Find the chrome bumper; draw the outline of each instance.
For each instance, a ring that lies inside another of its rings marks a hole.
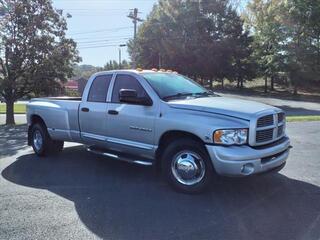
[[[211,158],[214,167],[217,173],[221,175],[232,176],[245,176],[265,172],[278,167],[285,163],[289,155],[290,143],[289,138],[285,137],[284,141],[276,145],[266,148],[253,148],[249,146],[220,146],[206,145],[207,150]]]

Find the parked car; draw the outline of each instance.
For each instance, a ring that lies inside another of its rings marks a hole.
[[[240,177],[280,169],[284,166],[289,154],[290,142],[285,132],[285,114],[281,109],[257,102],[221,97],[208,91],[197,83],[186,77],[173,72],[145,70],[119,70],[95,73],[89,80],[84,90],[82,98],[40,98],[32,99],[27,105],[28,135],[28,142],[33,148],[35,153],[40,156],[45,156],[62,151],[65,141],[82,143],[86,145],[88,151],[121,160],[144,165],[155,165],[160,166],[163,173],[170,184],[178,190],[190,193],[202,191],[211,184],[214,174]]]

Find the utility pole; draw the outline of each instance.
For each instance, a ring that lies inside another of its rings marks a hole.
[[[120,44],[119,47],[119,69],[122,69],[122,65],[121,54],[121,47],[125,47],[127,45],[125,44]]]
[[[138,17],[139,11],[138,13],[138,8],[133,8],[135,9],[131,9],[131,11],[127,17],[131,19],[132,19],[132,21],[134,25],[134,40],[136,40],[137,28],[137,24],[138,22],[142,22],[143,21],[142,19]],[[134,69],[136,66],[136,60],[135,62],[136,55],[135,50],[136,50],[134,46],[133,52],[133,56],[132,63]]]

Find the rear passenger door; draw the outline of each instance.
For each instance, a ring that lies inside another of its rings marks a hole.
[[[89,145],[97,145],[103,147],[107,147],[107,139],[106,141],[107,133],[107,95],[108,91],[113,74],[107,74],[98,76],[92,81],[91,86],[89,90],[87,95],[87,99],[83,99],[80,105],[79,114],[79,120],[81,132],[81,136],[84,142]]]
[[[149,97],[147,92],[138,80],[138,79],[131,75],[127,74],[116,74],[115,80],[112,92],[111,102],[108,106],[108,148],[113,150],[136,155],[140,155],[142,157],[152,157],[155,149],[154,142],[154,127],[157,108],[155,104],[151,106],[145,106],[137,104],[121,103],[119,100],[119,91],[122,89],[132,89],[137,91],[138,97]]]

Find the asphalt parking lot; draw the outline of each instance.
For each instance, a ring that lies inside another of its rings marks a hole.
[[[212,187],[208,193],[200,195],[187,195],[174,192],[153,168],[133,165],[94,155],[85,151],[82,146],[69,144],[60,156],[40,159],[36,157],[26,143],[25,124],[14,129],[4,126],[0,126],[0,239],[151,239],[280,239],[320,239],[320,122],[306,122],[304,123],[289,123],[287,129],[292,141],[293,148],[286,167],[279,173],[236,179],[218,178],[212,183]]]

